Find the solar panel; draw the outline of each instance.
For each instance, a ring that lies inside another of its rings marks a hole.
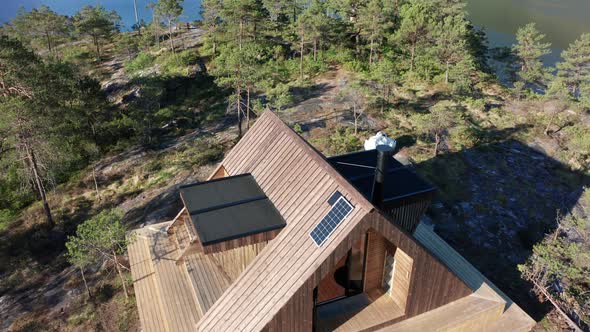
[[[340,196],[334,203],[330,210],[318,224],[310,233],[311,238],[313,239],[317,246],[321,246],[344,219],[351,213],[354,208],[346,199],[344,196]]]

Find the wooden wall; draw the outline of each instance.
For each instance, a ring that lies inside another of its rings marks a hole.
[[[297,332],[307,332],[312,331],[313,327],[314,313],[314,303],[313,294],[315,286],[311,280],[307,280],[297,291],[290,300],[286,303],[266,326],[263,330],[264,331]]]
[[[225,251],[208,254],[211,256],[218,262],[220,267],[224,270],[231,280],[235,280],[258,254],[262,251],[262,249],[266,246],[267,242],[262,242],[253,244],[231,249]]]
[[[412,277],[413,259],[400,249],[396,249],[394,254],[395,266],[394,265],[393,279],[391,292],[391,296],[393,300],[397,305],[400,308],[405,312],[406,308],[410,284]]]
[[[386,204],[385,209],[391,219],[396,221],[403,229],[411,233],[413,233],[420,220],[421,216],[424,214],[431,203],[432,197],[435,195],[431,192],[427,193],[421,194],[395,201],[394,203]]]
[[[235,239],[213,244],[203,246],[204,252],[208,254],[212,253],[225,251],[258,243],[266,243],[271,240],[275,238],[279,233],[282,229],[277,229],[271,231],[245,236]]]
[[[215,179],[222,178],[229,176],[228,172],[227,171],[223,165],[220,165],[208,179],[208,181],[211,180]]]
[[[412,317],[444,305],[473,293],[471,289],[444,265],[410,235],[394,225],[379,213],[374,211],[366,216],[364,222],[364,227],[369,227],[380,233],[395,246],[412,259],[411,276],[406,307],[406,317]]]
[[[313,295],[313,290],[327,273],[330,273],[337,262],[344,257],[355,242],[364,237],[367,232],[372,231],[382,234],[384,238],[396,247],[397,259],[406,264],[400,270],[408,269],[411,262],[411,270],[406,303],[406,319],[434,309],[469,295],[474,292],[442,264],[409,234],[393,224],[378,212],[374,211],[365,216],[362,220],[322,263],[318,265],[316,271],[305,284],[293,297],[299,300],[291,300],[280,311],[267,326],[267,330],[276,330],[277,324],[281,322],[280,328],[287,331],[292,330],[296,331],[305,325],[313,307],[312,300],[303,300]],[[397,300],[399,304],[404,305],[401,293]]]
[[[385,241],[383,237],[378,233],[373,231],[368,231],[368,238],[364,282],[363,288],[366,293],[374,289],[383,287],[382,286],[385,253],[386,252]]]

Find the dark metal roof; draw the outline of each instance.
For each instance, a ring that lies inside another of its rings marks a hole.
[[[334,168],[350,182],[360,192],[368,199],[371,200],[377,157],[377,150],[368,150],[341,155],[328,158],[328,160]],[[401,163],[394,158],[391,159],[385,179],[384,194],[384,201],[388,202],[427,192],[434,192],[435,188]]]
[[[278,211],[259,186],[251,174],[243,174],[180,187],[180,194],[194,224],[200,239],[203,245],[213,244],[284,227],[286,223]]]

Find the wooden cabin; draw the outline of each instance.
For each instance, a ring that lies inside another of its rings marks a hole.
[[[386,148],[326,158],[308,144],[271,112],[266,112],[226,156],[207,182],[184,185],[179,190],[184,206],[174,220],[146,226],[136,231],[136,239],[128,250],[141,323],[144,331],[501,331],[529,331],[535,323],[530,317],[420,220],[430,203],[435,189],[394,159]]]

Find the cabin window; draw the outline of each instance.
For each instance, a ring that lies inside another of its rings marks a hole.
[[[393,256],[388,252],[387,252],[384,258],[383,280],[382,285],[383,290],[387,293],[391,295],[392,284],[393,282],[393,277],[395,269],[395,260]]]

